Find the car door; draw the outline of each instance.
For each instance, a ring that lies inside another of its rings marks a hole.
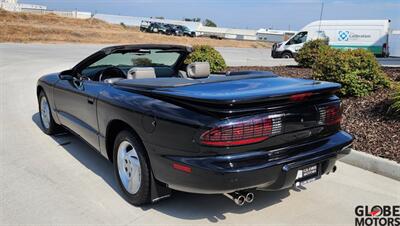
[[[80,136],[99,151],[98,125],[96,108],[97,104],[97,98],[100,92],[105,88],[106,84],[99,82],[74,78],[73,80],[58,80],[54,89],[54,96],[56,112],[61,123]]]

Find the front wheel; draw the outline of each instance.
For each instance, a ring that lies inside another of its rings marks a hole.
[[[285,52],[282,54],[282,58],[283,58],[287,59],[292,58],[292,54],[289,52]]]
[[[45,133],[49,135],[56,133],[60,126],[56,124],[54,120],[52,115],[51,110],[48,99],[44,91],[41,91],[38,97],[39,103],[39,109],[40,117],[42,128],[44,132]]]
[[[150,170],[149,166],[143,145],[139,141],[130,131],[122,131],[117,136],[114,143],[113,156],[114,174],[117,182],[124,195],[124,198],[130,203],[137,206],[150,202]]]

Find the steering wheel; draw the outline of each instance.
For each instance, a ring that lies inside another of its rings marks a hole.
[[[103,81],[107,79],[114,78],[126,78],[126,73],[125,75],[124,71],[119,68],[115,66],[112,66],[107,68],[102,71],[99,77],[99,81]]]

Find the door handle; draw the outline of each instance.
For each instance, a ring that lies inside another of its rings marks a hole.
[[[94,98],[92,97],[88,97],[87,102],[90,104],[94,104]]]

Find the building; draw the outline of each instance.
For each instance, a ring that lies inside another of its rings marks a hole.
[[[201,23],[199,22],[184,21],[178,20],[164,19],[160,19],[148,17],[143,17],[123,16],[119,15],[101,14],[96,14],[95,13],[94,18],[99,19],[105,21],[109,23],[117,24],[121,24],[122,23],[128,26],[133,26],[140,27],[142,21],[154,22],[161,23],[179,25],[185,26],[189,28],[189,30],[193,31],[197,31],[197,30],[201,25]]]
[[[297,32],[295,31],[276,30],[268,29],[259,29],[257,32],[257,40],[274,42],[276,43],[281,42],[287,40]]]
[[[212,27],[204,26],[199,22],[195,22],[178,20],[164,19],[160,19],[148,17],[139,17],[127,16],[104,14],[95,14],[93,17],[98,19],[103,20],[109,23],[118,24],[122,23],[128,26],[135,26],[139,27],[143,21],[186,26],[190,30],[195,32],[196,36],[200,36],[216,38],[221,39],[228,39],[257,41],[280,42],[289,39],[292,35],[296,33],[295,31],[273,30],[269,29],[261,29],[257,30],[253,29],[240,29],[217,27]]]
[[[257,30],[243,29],[224,28],[220,27],[214,27],[200,26],[196,31],[197,35],[199,36],[203,36],[216,38],[225,39],[248,40],[253,40],[253,41],[257,40],[257,38],[256,34]]]
[[[122,23],[129,26],[140,26],[143,21],[177,25],[186,26],[190,30],[195,32],[197,36],[203,36],[217,38],[226,39],[249,40],[257,40],[256,34],[257,30],[239,29],[226,28],[216,27],[210,27],[204,26],[199,22],[186,21],[180,20],[164,19],[160,19],[148,17],[139,17],[125,16],[105,14],[95,14],[93,17],[111,23],[116,24],[120,24]]]
[[[0,0],[0,8],[8,11],[19,12],[26,12],[40,14],[55,14],[60,16],[67,17],[82,19],[87,19],[92,17],[92,13],[91,12],[71,11],[63,11],[49,10],[48,11],[47,6],[41,5],[32,4],[18,3],[17,0]]]
[[[18,3],[18,0],[0,0],[0,8],[10,11],[19,12],[26,12],[44,14],[52,13],[60,16],[83,19],[87,19],[93,17],[114,24],[124,24],[128,26],[133,26],[140,27],[142,21],[178,25],[185,26],[191,31],[196,33],[196,36],[201,36],[222,39],[231,39],[240,40],[259,41],[280,42],[286,40],[294,34],[294,31],[285,31],[265,29],[254,30],[252,29],[240,29],[217,27],[213,27],[203,26],[202,23],[189,21],[166,19],[160,19],[149,17],[139,17],[103,14],[92,14],[91,12],[69,11],[62,11],[48,10],[46,6],[30,4]]]
[[[392,30],[390,35],[389,36],[389,46],[390,56],[395,57],[400,57],[400,30]]]
[[[16,0],[0,0],[0,8],[8,11],[18,11],[17,2]]]
[[[17,0],[0,0],[0,8],[8,11],[19,12],[25,12],[42,13],[46,11],[47,10],[47,6],[42,5],[30,4],[18,3]]]

